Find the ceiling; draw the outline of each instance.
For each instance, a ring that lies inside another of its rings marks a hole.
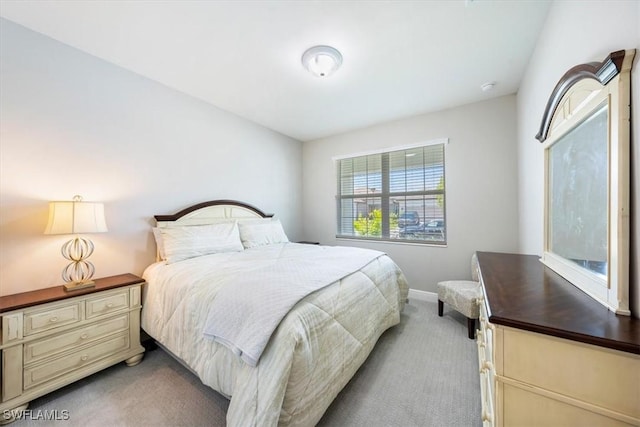
[[[461,105],[516,92],[548,11],[549,1],[501,1],[479,0],[417,1],[204,1],[153,0],[139,1],[25,1],[1,0],[0,16],[74,47],[301,141],[313,140],[387,121]],[[320,44],[332,45],[343,54],[342,68],[329,78],[318,78],[307,72],[301,64],[301,55],[307,48]],[[494,90],[483,92],[479,87],[486,82],[496,82]]]

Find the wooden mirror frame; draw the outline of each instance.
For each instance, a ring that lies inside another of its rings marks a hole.
[[[573,284],[617,314],[630,315],[629,304],[629,257],[630,235],[629,231],[630,205],[630,138],[631,102],[630,75],[635,49],[612,52],[604,61],[578,65],[567,71],[557,84],[550,97],[544,112],[540,130],[536,138],[544,144],[545,172],[544,229],[544,244],[542,262]],[[554,145],[607,106],[607,141],[603,141],[607,150],[607,173],[606,274],[599,274],[553,252],[551,245],[551,181],[550,154]]]

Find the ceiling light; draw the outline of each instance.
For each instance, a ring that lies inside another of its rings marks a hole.
[[[330,75],[338,69],[342,63],[342,56],[339,51],[332,47],[320,45],[309,48],[302,56],[302,64],[311,73],[318,77],[326,77]]]
[[[491,90],[495,87],[496,83],[494,82],[489,82],[482,84],[480,87],[482,91],[486,92]]]

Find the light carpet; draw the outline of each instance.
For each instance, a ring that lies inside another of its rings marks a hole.
[[[467,338],[466,319],[455,311],[445,310],[444,318],[437,317],[437,303],[413,300],[405,307],[400,324],[384,333],[368,359],[327,410],[319,425],[324,427],[335,426],[399,427],[426,426],[481,427],[480,390],[476,343]],[[119,364],[33,401],[30,406],[30,416],[12,423],[13,427],[53,425],[69,427],[116,426],[224,426],[228,400],[204,385],[191,373],[161,349],[147,352],[142,363],[134,367]],[[43,417],[53,415],[61,420],[43,422]]]

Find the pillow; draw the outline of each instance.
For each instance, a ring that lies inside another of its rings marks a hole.
[[[287,237],[279,220],[263,219],[265,220],[255,220],[239,222],[240,237],[244,248],[249,248],[273,244],[290,242]]]
[[[165,256],[164,246],[161,233],[160,228],[154,227],[152,230],[156,242],[157,250],[157,254],[158,258],[162,260],[166,260],[166,254]]]
[[[164,257],[168,264],[186,259],[209,254],[228,252],[238,252],[244,249],[240,239],[238,226],[237,222],[224,223],[195,226],[189,226],[170,228],[162,228],[158,229],[162,237],[161,242],[161,247],[163,247]]]

